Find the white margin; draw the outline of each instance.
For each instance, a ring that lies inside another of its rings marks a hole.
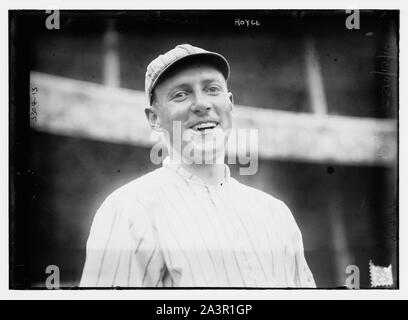
[[[3,74],[1,78],[1,96],[3,101],[1,111],[0,124],[1,136],[0,140],[1,152],[0,236],[0,299],[115,299],[143,299],[147,300],[168,299],[237,299],[249,300],[258,299],[323,299],[408,299],[408,281],[407,244],[408,236],[406,232],[407,228],[407,170],[405,165],[408,161],[406,139],[408,132],[406,125],[407,115],[407,77],[408,73],[407,52],[408,8],[405,1],[390,0],[386,1],[373,0],[334,1],[293,1],[289,0],[272,2],[254,0],[237,2],[232,6],[226,2],[222,3],[218,0],[212,0],[196,3],[184,1],[157,1],[151,0],[135,5],[135,2],[118,0],[114,1],[100,0],[97,7],[90,1],[80,0],[70,1],[68,5],[67,1],[30,1],[9,0],[1,2],[1,36],[2,40],[1,63]],[[399,209],[400,215],[399,227],[400,231],[400,253],[399,257],[400,267],[400,290],[394,290],[237,290],[97,290],[59,290],[55,291],[21,290],[8,290],[8,284],[8,193],[8,129],[9,106],[8,81],[8,49],[8,9],[37,9],[39,8],[78,9],[344,9],[400,9],[400,121],[399,125],[400,133],[400,170],[399,174],[400,190],[400,205]]]

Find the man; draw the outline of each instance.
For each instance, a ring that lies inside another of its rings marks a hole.
[[[316,287],[304,256],[301,234],[290,211],[284,203],[265,193],[242,184],[230,176],[229,167],[223,163],[225,141],[232,126],[233,98],[226,85],[230,70],[227,60],[223,56],[183,43],[151,62],[147,69],[145,87],[149,106],[146,110],[146,116],[152,129],[163,133],[168,146],[169,157],[165,159],[162,167],[135,180],[115,191],[107,198],[95,215],[87,245],[87,256],[80,285],[88,287],[311,287]]]

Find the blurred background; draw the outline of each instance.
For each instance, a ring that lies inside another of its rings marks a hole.
[[[398,68],[399,11],[359,11],[359,29],[347,29],[345,11],[239,11],[59,11],[59,29],[47,29],[45,21],[51,15],[41,11],[10,11],[10,188],[10,287],[15,288],[43,288],[48,274],[44,273],[49,264],[60,268],[61,286],[70,288],[78,285],[85,258],[85,246],[93,216],[105,197],[118,187],[157,167],[150,162],[150,130],[145,119],[144,77],[147,64],[160,54],[184,42],[221,53],[229,60],[231,67],[229,86],[236,104],[235,123],[236,128],[259,128],[259,168],[255,175],[239,176],[239,165],[231,166],[232,174],[237,180],[260,189],[284,201],[290,208],[302,232],[306,258],[319,288],[336,288],[345,286],[347,265],[359,266],[361,288],[370,288],[369,261],[384,267],[392,266],[394,288],[398,286]],[[238,22],[246,19],[259,22],[249,27]]]

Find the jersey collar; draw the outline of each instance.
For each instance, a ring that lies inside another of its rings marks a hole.
[[[214,186],[207,183],[199,177],[195,175],[186,169],[181,166],[180,162],[170,158],[168,155],[163,161],[163,167],[165,167],[176,173],[178,175],[182,177],[183,179],[188,181],[194,183],[206,186]],[[219,182],[214,185],[221,186],[230,178],[230,170],[228,166],[224,163],[224,178]]]

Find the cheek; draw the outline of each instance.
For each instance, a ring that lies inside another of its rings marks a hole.
[[[222,107],[220,111],[221,118],[222,116],[223,126],[225,128],[230,128],[232,125],[232,114],[231,105],[230,103],[223,105],[223,109]]]
[[[224,123],[225,128],[230,129],[232,126],[232,114],[231,112],[227,112],[227,114],[225,116],[225,121],[224,119],[225,125]]]
[[[163,122],[170,123],[177,120],[181,121],[185,121],[187,114],[188,116],[188,112],[187,108],[179,105],[175,106],[175,105],[167,108],[163,110],[162,111],[159,115],[159,117],[161,117]]]
[[[173,135],[174,131],[182,131],[183,122],[184,120],[183,114],[179,112],[176,110],[166,110],[159,114],[159,117],[161,121],[161,127],[165,130],[171,135]]]

